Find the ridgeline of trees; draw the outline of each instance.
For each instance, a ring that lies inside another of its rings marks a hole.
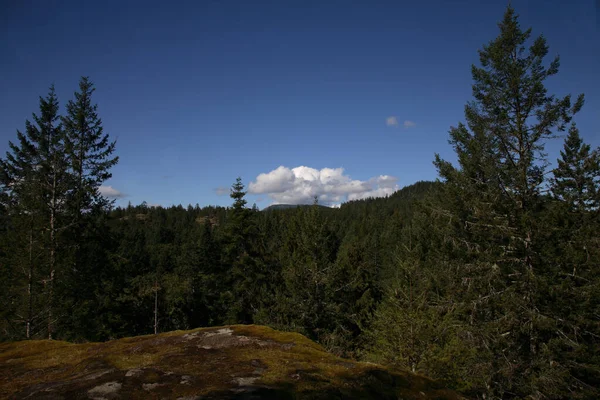
[[[591,399],[600,398],[600,153],[583,142],[572,117],[583,107],[583,95],[559,97],[548,93],[544,82],[559,71],[558,57],[545,64],[548,48],[543,37],[531,39],[531,30],[522,31],[513,9],[508,8],[500,25],[500,35],[480,50],[480,66],[473,66],[473,100],[465,106],[465,121],[450,129],[450,143],[458,156],[458,166],[435,156],[440,181],[415,183],[388,197],[344,203],[339,210],[313,206],[263,211],[247,207],[243,183],[239,178],[231,188],[232,207],[149,207],[145,204],[116,209],[98,191],[118,159],[112,155],[116,146],[104,132],[92,100],[93,86],[86,77],[62,117],[54,90],[40,100],[40,109],[0,163],[0,337],[4,340],[54,338],[74,341],[99,340],[178,329],[234,323],[253,323],[302,332],[337,354],[394,365],[430,376],[476,398]],[[553,170],[544,149],[545,143],[565,131],[564,147]]]

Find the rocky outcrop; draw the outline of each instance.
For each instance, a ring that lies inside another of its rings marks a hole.
[[[72,344],[58,341],[29,341],[0,344],[0,398],[29,399],[177,399],[185,400],[216,399],[427,399],[459,399],[458,395],[427,378],[401,371],[393,370],[372,364],[343,360],[328,353],[318,345],[300,334],[276,331],[267,327],[238,325],[121,339],[103,343]]]

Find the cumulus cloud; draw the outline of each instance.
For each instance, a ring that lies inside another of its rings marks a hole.
[[[390,116],[386,118],[386,125],[389,127],[397,127],[399,124],[398,120],[396,116]]]
[[[110,186],[101,185],[99,188],[99,191],[101,195],[112,199],[123,198],[127,196],[122,192]]]
[[[286,167],[281,166],[276,169],[268,173],[261,173],[256,179],[256,181],[250,184],[249,189],[251,193],[281,193],[293,187],[295,179],[294,173]],[[302,169],[306,167],[298,167]]]
[[[404,128],[411,128],[416,126],[416,123],[412,121],[408,120],[405,120],[403,123]]]
[[[217,195],[222,196],[230,193],[230,189],[226,187],[218,187],[214,189],[214,190]]]
[[[362,199],[370,197],[381,197],[389,195],[399,189],[396,177],[385,175],[374,177],[365,181],[351,179],[351,177],[345,174],[343,168],[324,168],[320,170],[304,166],[292,168],[281,166],[269,172],[259,174],[255,180],[249,184],[248,191],[252,194],[267,194],[275,204],[310,204],[316,195],[321,204],[328,205],[338,205],[345,201]]]

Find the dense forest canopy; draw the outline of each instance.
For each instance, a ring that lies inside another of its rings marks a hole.
[[[0,162],[0,339],[5,340],[44,338],[78,341],[99,341],[120,337],[223,324],[252,323],[301,332],[339,355],[395,365],[433,377],[475,398],[592,399],[600,397],[600,151],[585,144],[573,119],[584,103],[584,95],[559,97],[548,92],[545,82],[559,72],[559,57],[547,61],[549,49],[544,38],[521,28],[514,10],[509,7],[500,23],[499,36],[481,48],[479,66],[472,66],[473,98],[465,107],[465,121],[450,129],[450,143],[458,158],[457,166],[435,155],[440,180],[410,184],[388,197],[346,202],[338,210],[321,206],[248,208],[244,183],[239,179],[231,186],[231,207],[150,207],[146,204],[117,207],[98,190],[117,162],[115,142],[105,133],[93,99],[94,85],[84,77],[62,116],[54,89],[39,100],[39,109]],[[544,149],[547,141],[564,137],[564,146],[554,168]]]

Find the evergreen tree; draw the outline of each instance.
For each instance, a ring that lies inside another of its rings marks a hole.
[[[224,293],[223,302],[228,305],[228,323],[252,323],[254,315],[261,309],[261,293],[264,288],[264,264],[259,255],[260,243],[256,221],[256,211],[247,208],[246,204],[244,186],[239,176],[232,186],[230,196],[234,201],[228,212],[225,230],[225,245],[224,262],[230,284],[229,291]]]
[[[542,220],[544,230],[543,240],[546,245],[543,249],[543,256],[551,267],[548,271],[548,302],[552,304],[555,330],[561,334],[549,341],[546,351],[551,354],[554,374],[561,374],[569,385],[555,386],[554,390],[570,398],[597,398],[600,385],[600,357],[595,350],[600,344],[600,327],[598,323],[600,312],[600,277],[598,273],[600,266],[600,216],[598,208],[598,193],[600,189],[600,161],[598,150],[590,152],[590,146],[584,143],[573,124],[566,140],[550,187],[554,198],[546,207]]]
[[[82,77],[79,83],[79,92],[75,92],[75,99],[68,102],[66,107],[67,113],[63,120],[66,137],[66,149],[72,171],[75,176],[75,181],[73,193],[73,213],[76,219],[81,219],[82,215],[98,206],[105,206],[108,202],[99,191],[100,184],[112,177],[110,170],[118,161],[118,157],[113,156],[116,142],[110,140],[108,134],[104,133],[102,122],[97,113],[97,105],[92,102],[92,96],[96,88],[88,77]]]
[[[244,186],[240,176],[232,186],[230,194],[233,204],[227,217],[228,250],[234,257],[238,257],[248,252],[250,244],[250,238],[254,227],[251,221],[251,212],[246,206],[247,202],[245,199],[246,192],[244,190]]]
[[[222,322],[224,315],[226,311],[220,301],[220,294],[227,290],[224,283],[220,261],[220,245],[215,236],[212,224],[207,220],[202,225],[199,238],[195,238],[193,254],[195,267],[193,273],[193,286],[194,296],[190,319],[192,326],[212,326],[217,325]]]
[[[381,297],[382,272],[383,266],[381,255],[382,251],[379,238],[380,230],[375,219],[371,218],[357,218],[353,228],[346,236],[340,246],[332,274],[336,277],[330,288],[335,292],[334,296],[338,328],[331,335],[339,353],[348,355],[355,354],[361,346],[361,336],[364,330],[369,324],[373,313]]]
[[[24,235],[25,246],[15,243],[18,248],[25,249],[27,264],[27,285],[26,337],[31,337],[31,327],[34,316],[34,293],[37,279],[41,280],[44,286],[47,330],[48,338],[52,338],[56,316],[53,313],[55,305],[54,297],[59,247],[59,235],[63,233],[66,227],[65,209],[72,180],[67,165],[63,130],[59,120],[59,104],[53,87],[51,87],[48,96],[40,99],[40,115],[33,115],[34,123],[26,122],[26,133],[17,132],[19,144],[8,143],[12,152],[7,153],[6,160],[0,160],[0,178],[8,205],[12,210],[14,228],[26,229],[28,233]],[[37,261],[39,252],[43,254]]]
[[[284,291],[285,305],[283,318],[292,329],[299,330],[329,347],[337,343],[331,343],[331,334],[337,326],[335,294],[332,289],[336,287],[335,262],[337,255],[337,240],[322,216],[321,210],[316,202],[310,207],[298,208],[295,218],[289,223],[285,246],[289,258],[283,267]]]
[[[405,369],[424,374],[464,393],[477,395],[476,390],[485,384],[482,380],[490,367],[482,362],[490,353],[478,347],[472,336],[473,329],[460,319],[462,310],[458,308],[457,298],[462,286],[453,264],[449,263],[444,246],[444,226],[437,219],[443,218],[431,211],[431,203],[436,200],[433,196],[418,203],[412,218],[405,223],[397,238],[397,247],[387,249],[393,256],[393,263],[387,266],[385,277],[381,282],[384,290],[382,301],[378,305],[366,333],[368,340],[366,348],[368,358],[382,363],[395,365]]]
[[[65,152],[73,179],[69,193],[68,206],[68,215],[71,222],[70,237],[71,265],[68,278],[63,281],[60,290],[65,299],[69,299],[71,310],[64,322],[64,329],[71,330],[76,322],[72,317],[78,314],[78,319],[93,318],[97,296],[87,284],[98,280],[98,272],[103,268],[102,261],[107,258],[107,249],[96,245],[100,238],[97,234],[107,228],[99,225],[108,222],[101,216],[113,203],[100,193],[100,185],[112,176],[110,170],[118,161],[118,157],[114,156],[115,144],[103,130],[102,122],[97,113],[97,105],[93,103],[92,98],[95,88],[89,78],[83,76],[79,83],[79,91],[75,93],[74,98],[67,103],[66,114],[62,119],[65,133]]]
[[[600,192],[598,188],[600,187],[600,154],[599,150],[592,151],[589,145],[584,143],[579,134],[579,131],[573,123],[564,144],[564,148],[561,152],[561,158],[557,160],[558,166],[553,172],[554,176],[552,183],[552,193],[558,199],[572,206],[572,211],[582,211],[597,210],[600,205]]]
[[[446,205],[440,210],[447,215],[455,230],[447,238],[457,247],[451,254],[460,265],[462,278],[469,288],[460,299],[476,330],[482,349],[490,349],[494,356],[489,361],[492,373],[488,378],[488,396],[501,398],[522,397],[560,397],[553,389],[558,386],[569,384],[567,379],[544,367],[552,363],[552,355],[545,351],[549,341],[555,335],[552,305],[546,303],[546,265],[539,252],[544,243],[540,240],[539,215],[543,202],[544,173],[547,163],[544,148],[545,141],[564,129],[583,104],[583,94],[572,105],[570,95],[560,99],[548,94],[544,81],[558,72],[559,62],[558,56],[546,68],[542,62],[548,51],[545,39],[540,36],[526,49],[532,30],[521,31],[515,11],[509,6],[500,25],[500,35],[480,51],[481,67],[472,66],[474,100],[466,105],[465,111],[468,127],[462,124],[450,130],[451,142],[458,156],[460,168],[456,168],[436,155],[435,163],[441,177],[447,182]]]

